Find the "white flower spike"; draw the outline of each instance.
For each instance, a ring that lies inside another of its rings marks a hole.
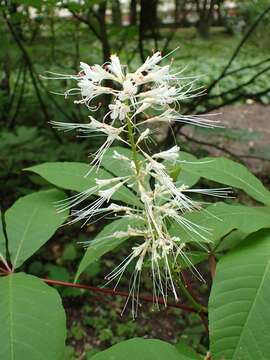
[[[175,145],[166,150],[160,150],[153,154],[148,151],[148,143],[152,140],[150,136],[161,123],[171,124],[179,122],[206,127],[214,127],[219,123],[197,115],[183,115],[177,111],[184,100],[200,96],[203,92],[201,88],[195,88],[195,78],[182,76],[182,70],[171,72],[172,63],[163,66],[159,65],[166,58],[159,51],[150,56],[136,71],[130,72],[126,65],[122,65],[117,55],[112,55],[109,61],[102,66],[96,64],[91,66],[83,62],[79,63],[81,70],[78,75],[66,75],[52,73],[51,79],[67,79],[77,81],[77,87],[67,90],[64,95],[80,96],[76,103],[86,105],[89,110],[97,112],[102,107],[107,106],[101,117],[89,115],[90,122],[86,124],[50,122],[56,129],[67,131],[76,130],[80,136],[91,136],[97,133],[105,137],[105,141],[95,153],[86,177],[93,169],[97,170],[97,177],[94,186],[57,204],[60,212],[70,207],[72,219],[69,223],[83,220],[83,225],[107,215],[121,217],[129,223],[126,229],[117,229],[105,238],[112,239],[134,238],[135,243],[131,247],[129,255],[106,277],[108,283],[115,281],[117,285],[127,267],[134,263],[134,272],[130,279],[130,292],[127,302],[131,299],[133,316],[137,314],[141,274],[145,268],[149,268],[152,279],[154,300],[157,304],[160,295],[166,305],[170,291],[177,302],[179,294],[174,282],[174,267],[179,257],[193,268],[195,274],[202,280],[202,277],[189,260],[187,252],[188,244],[184,243],[181,236],[171,236],[169,226],[172,222],[180,228],[203,249],[208,241],[210,230],[189,220],[186,213],[203,209],[204,203],[189,198],[188,194],[210,195],[218,197],[229,197],[231,193],[229,188],[211,189],[191,189],[185,185],[178,185],[167,170],[167,165],[181,164],[181,154],[179,145]],[[109,147],[116,141],[128,146],[129,150],[112,150],[111,159],[105,158],[116,165],[114,170],[110,165],[109,170],[115,177],[100,177],[99,167],[103,165],[103,160]],[[128,191],[136,194],[138,201],[134,206],[128,200],[126,204],[114,202],[120,199],[119,194],[126,196]],[[96,198],[89,204],[89,197]],[[75,209],[80,205],[80,209]]]

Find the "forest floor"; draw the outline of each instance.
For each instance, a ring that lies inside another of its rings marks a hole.
[[[251,103],[240,105],[228,106],[221,109],[216,117],[224,128],[206,130],[193,127],[187,127],[183,129],[183,133],[195,139],[204,143],[209,143],[210,145],[204,145],[194,144],[194,150],[205,148],[212,156],[229,156],[226,150],[235,155],[236,160],[240,160],[247,165],[248,168],[257,175],[262,178],[269,176],[270,170],[270,106],[263,105],[258,103]],[[225,151],[220,150],[225,148]]]

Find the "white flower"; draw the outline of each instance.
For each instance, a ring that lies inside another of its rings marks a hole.
[[[78,221],[84,220],[84,221],[83,225],[87,223],[94,215],[96,215],[97,211],[104,203],[108,203],[113,195],[124,185],[125,181],[122,181],[112,187],[108,189],[103,190],[101,189],[96,191],[99,197],[99,198],[90,204],[79,210],[75,211],[73,211],[71,215],[75,218],[69,223],[74,223]]]
[[[115,182],[119,182],[119,181],[124,179],[127,177],[114,177],[116,178],[102,179],[96,179],[95,181],[97,185],[101,187],[110,185],[114,183]]]
[[[170,160],[174,161],[178,159],[179,157],[179,153],[180,149],[178,145],[177,147],[176,145],[171,148],[165,151],[158,153],[154,154],[152,157],[152,158],[157,159]]]
[[[122,71],[122,67],[119,60],[118,56],[114,55],[111,55],[110,60],[111,58],[111,61],[108,66],[108,68],[115,76],[119,82],[122,82],[124,78],[124,75]]]
[[[148,128],[142,132],[137,141],[136,144],[138,144],[147,138],[148,138],[148,137],[150,133],[150,129]]]
[[[145,62],[139,67],[135,73],[135,74],[139,74],[143,72],[146,72],[150,70],[161,61],[162,57],[161,52],[159,51],[155,53],[150,57],[148,56]]]
[[[141,103],[144,102],[151,104],[156,104],[163,105],[170,104],[179,100],[182,99],[183,95],[180,90],[180,89],[173,86],[169,87],[166,85],[162,84],[161,86],[157,87],[145,92],[141,92],[138,96],[139,98],[143,98],[143,100],[141,100]]]
[[[123,90],[119,92],[118,97],[120,101],[130,100],[133,104],[134,102],[134,98],[137,93],[138,89],[138,88],[132,80],[133,79],[127,78],[123,83]]]
[[[83,62],[80,62],[80,66],[82,70],[80,74],[80,78],[83,80],[89,80],[93,82],[94,83],[99,83],[104,80],[117,80],[114,76],[97,64],[91,67],[87,64]]]
[[[115,120],[115,119],[119,118],[120,122],[121,121],[125,120],[126,116],[130,111],[130,107],[118,100],[116,100],[114,104],[110,104],[109,107],[109,108],[111,111],[111,116],[110,114],[111,119]]]
[[[148,72],[145,76],[141,76],[137,79],[137,83],[138,85],[147,83],[148,82],[154,82],[161,83],[164,81],[168,80],[170,76],[169,75],[169,70],[170,66],[168,65],[161,67],[157,67],[157,68],[153,70]]]
[[[162,122],[170,124],[176,122],[180,122],[189,124],[194,125],[211,128],[218,127],[220,126],[218,121],[206,119],[203,115],[183,115],[171,108],[169,108],[160,114],[156,116],[150,117],[143,121],[138,124],[142,125],[146,123],[155,123]]]
[[[79,100],[73,101],[78,104],[82,103],[87,104],[85,105],[89,106],[92,100],[97,97],[103,94],[114,94],[114,90],[108,87],[100,86],[95,84],[89,80],[85,78],[78,82],[78,85],[81,93],[82,99],[83,100]],[[68,92],[67,95],[69,94]]]

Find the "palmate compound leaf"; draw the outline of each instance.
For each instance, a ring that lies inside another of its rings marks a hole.
[[[270,205],[270,193],[263,185],[260,180],[255,177],[246,167],[231,160],[222,157],[216,158],[207,157],[209,158],[203,158],[191,163],[182,163],[181,166],[184,170],[192,174],[196,174],[202,177],[219,183],[228,185],[242,190],[248,194],[251,197],[259,202],[264,203],[262,204]]]
[[[68,210],[60,213],[57,213],[54,202],[65,199],[65,194],[61,191],[55,189],[49,190],[36,192],[18,199],[5,213],[6,228],[8,239],[8,245],[11,261],[14,269],[19,267],[26,260],[38,250],[44,243],[48,241],[61,224],[65,221],[68,216]]]
[[[89,175],[85,176],[89,171],[90,168],[88,164],[76,162],[52,162],[48,163],[45,163],[28,168],[26,170],[36,173],[52,184],[60,188],[82,192],[96,185],[95,179],[107,179],[112,178],[112,175],[105,170],[101,168],[96,172],[94,169]],[[135,194],[125,186],[123,186],[112,196],[112,200],[116,200],[139,207],[143,207]],[[117,176],[121,176],[119,173]]]
[[[196,355],[192,356],[181,348],[178,349],[172,345],[161,340],[153,339],[133,338],[119,343],[93,356],[93,360],[139,360],[137,359],[144,360],[193,360],[200,359]]]
[[[200,230],[199,228],[195,228],[199,234],[203,235],[210,243],[209,244],[213,249],[217,246],[221,238],[236,228],[245,234],[245,236],[262,228],[266,228],[270,226],[270,207],[250,207],[242,205],[230,205],[220,202],[209,206],[205,209],[191,213],[187,213],[184,217],[193,223],[206,229],[206,231]],[[196,242],[200,243],[204,241],[198,234],[186,232],[182,227],[175,223],[171,226],[170,231],[171,235],[179,236],[183,242]]]
[[[117,231],[126,231],[130,225],[134,228],[139,228],[143,225],[141,221],[137,219],[125,218],[120,218],[112,222],[104,227],[93,240],[89,242],[89,245],[79,265],[76,275],[75,281],[77,281],[79,277],[86,268],[91,264],[96,261],[102,256],[108,252],[109,252],[121,244],[129,238],[125,237],[121,237],[111,236]]]
[[[66,321],[65,314],[60,297],[55,289],[51,288],[38,278],[22,273],[18,273],[0,278],[0,320],[1,324],[0,333],[0,359],[11,360],[18,360],[22,359],[33,360],[62,360],[65,345],[66,331]]]
[[[250,360],[264,360],[269,358],[270,350],[270,310],[269,306],[270,290],[270,229],[262,230],[251,235],[238,247],[226,255],[218,262],[209,302],[210,347],[213,360],[237,360],[241,359]]]

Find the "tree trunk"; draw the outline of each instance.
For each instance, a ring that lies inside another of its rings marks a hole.
[[[100,38],[102,45],[103,58],[104,62],[108,61],[109,60],[111,51],[108,37],[107,30],[106,21],[106,17],[107,1],[104,1],[100,3],[98,10],[98,18],[100,29]]]
[[[137,23],[137,0],[131,0],[130,5],[130,25],[136,25]]]
[[[180,0],[174,0],[174,20],[175,24],[178,24],[179,20]]]
[[[10,61],[9,54],[7,51],[6,53],[3,60],[3,74],[2,79],[0,83],[0,90],[4,96],[3,95],[2,104],[2,109],[3,111],[1,115],[1,119],[5,121],[9,120],[8,119],[8,115],[10,110],[9,106],[10,94]]]
[[[201,36],[205,38],[209,37],[209,32],[210,28],[213,18],[213,10],[215,2],[215,0],[202,0],[204,1],[197,0],[196,2],[198,14],[199,14],[199,20],[197,26],[198,31],[200,35]]]
[[[113,25],[120,27],[122,24],[122,15],[121,8],[119,0],[112,0],[112,21]]]
[[[155,38],[157,33],[158,18],[157,17],[157,10],[158,0],[141,0],[140,23],[142,33],[143,37],[151,37]]]
[[[218,21],[218,25],[221,26],[223,25],[223,20],[222,13],[221,9],[222,11],[222,2],[224,1],[220,0],[217,0],[217,11]]]

